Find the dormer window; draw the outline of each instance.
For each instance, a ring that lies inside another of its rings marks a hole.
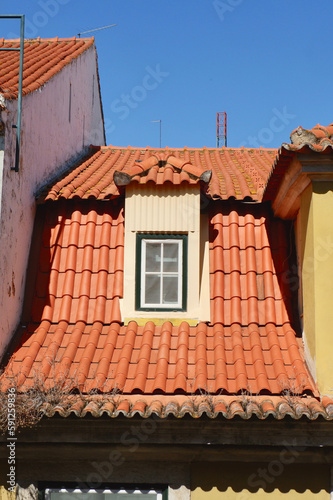
[[[120,303],[123,321],[126,325],[132,320],[141,325],[149,320],[158,324],[166,320],[175,325],[185,321],[194,326],[200,321],[210,321],[209,286],[209,251],[208,220],[201,214],[200,205],[201,185],[209,183],[211,171],[203,171],[188,161],[174,156],[157,153],[141,162],[137,161],[129,170],[114,171],[113,180],[118,187],[126,186],[125,193],[125,220],[124,273],[124,296]]]
[[[187,255],[187,235],[161,234],[137,234],[137,245],[136,260],[137,264],[136,275],[136,310],[159,311],[186,311]]]

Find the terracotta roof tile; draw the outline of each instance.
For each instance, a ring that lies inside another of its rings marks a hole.
[[[25,40],[24,45],[23,76],[23,95],[29,94],[42,86],[64,67],[93,45],[94,38],[46,39],[38,39]],[[18,95],[19,65],[19,51],[0,51],[0,93],[6,99],[16,99]],[[20,48],[20,40],[8,40],[0,39],[0,48]]]
[[[63,417],[68,417],[72,415],[83,418],[87,415],[98,417],[105,415],[115,418],[121,415],[131,419],[136,415],[146,419],[154,415],[164,419],[170,416],[181,418],[189,415],[196,419],[204,415],[213,419],[222,417],[229,420],[238,417],[246,420],[255,417],[263,421],[271,416],[279,420],[289,417],[295,420],[303,418],[314,420],[321,418],[328,420],[333,420],[333,400],[326,397],[321,401],[311,396],[301,397],[287,394],[280,396],[256,396],[248,394],[243,394],[239,396],[226,396],[198,395],[194,396],[168,395],[142,396],[134,395],[125,397],[120,395],[68,396],[60,405],[48,403],[43,405],[42,411],[48,418],[58,414]]]
[[[204,191],[208,197],[215,199],[224,199],[233,198],[241,200],[246,199],[257,201],[261,200],[263,190],[277,154],[277,150],[271,149],[233,149],[229,148],[213,149],[156,149],[122,148],[109,146],[107,147],[92,147],[89,156],[82,160],[54,184],[44,189],[40,196],[39,201],[78,198],[104,200],[118,197],[123,190],[122,186],[131,182],[142,184],[152,183],[158,185],[162,185],[168,182],[177,185],[184,183],[192,184],[202,182]],[[211,177],[207,174],[210,183],[206,187],[204,173],[212,171]]]
[[[291,144],[284,144],[281,146],[292,151],[297,151],[305,146],[309,146],[312,150],[316,151],[320,151],[324,149],[328,146],[333,147],[333,123],[325,127],[318,124],[310,130],[305,129],[300,126],[292,132],[290,136]]]
[[[300,126],[291,133],[290,137],[291,143],[283,143],[274,162],[273,168],[268,178],[263,198],[264,201],[269,200],[274,200],[275,197],[285,172],[290,164],[296,153],[304,153],[315,152],[324,155],[331,155],[333,148],[333,123],[327,126],[317,125],[311,129],[307,130]]]
[[[214,202],[210,212],[210,244],[211,324],[200,323],[193,328],[185,321],[174,327],[168,320],[160,326],[148,321],[143,327],[132,321],[126,326],[122,325],[119,301],[123,293],[123,266],[124,222],[122,202],[100,203],[94,200],[76,202],[63,200],[57,203],[58,211],[54,213],[55,204],[47,205],[31,321],[19,347],[13,356],[8,369],[19,376],[19,383],[26,388],[33,384],[36,376],[50,386],[65,379],[83,392],[95,390],[105,393],[121,390],[125,396],[138,392],[146,395],[206,392],[213,394],[236,394],[242,392],[280,394],[290,387],[296,393],[309,392],[316,395],[316,389],[304,364],[301,347],[292,326],[291,295],[284,295],[280,277],[288,268],[289,249],[287,244],[288,224],[272,217],[264,205],[241,207],[219,201]],[[271,249],[278,248],[277,233],[282,241],[278,257]]]

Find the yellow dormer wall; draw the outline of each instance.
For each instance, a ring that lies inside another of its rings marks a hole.
[[[308,365],[322,395],[333,395],[333,180],[318,180],[314,177],[311,183],[302,194],[298,219],[298,253],[301,271],[303,330],[306,357]]]
[[[299,267],[300,286],[299,291],[299,305],[302,322],[305,359],[319,390],[321,395],[333,395],[333,156],[330,152],[326,153],[310,152],[302,152],[292,153],[284,167],[284,173],[278,188],[272,200],[272,206],[275,216],[285,219],[295,220],[296,232],[296,243]],[[285,158],[282,154],[281,161]]]

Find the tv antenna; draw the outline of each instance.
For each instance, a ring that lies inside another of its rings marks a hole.
[[[98,28],[97,28],[83,32],[77,34],[78,37],[81,38],[79,37],[83,34],[91,33],[92,32],[101,30],[106,29],[108,28],[117,26],[117,24],[113,24],[111,25],[106,26]]]

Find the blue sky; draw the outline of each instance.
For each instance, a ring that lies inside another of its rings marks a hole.
[[[333,1],[293,0],[265,1],[259,0],[30,0],[16,0],[0,7],[0,15],[26,15],[26,37],[71,37],[88,30],[112,24],[118,26],[82,36],[94,36],[97,49],[103,105],[108,144],[118,146],[159,147],[159,124],[151,121],[162,120],[162,147],[216,147],[216,112],[226,111],[228,116],[228,147],[278,147],[289,140],[290,132],[299,125],[309,129],[317,124],[327,125],[333,121],[331,84],[333,75],[332,56]],[[0,37],[10,38],[19,33],[19,21],[0,21]]]

